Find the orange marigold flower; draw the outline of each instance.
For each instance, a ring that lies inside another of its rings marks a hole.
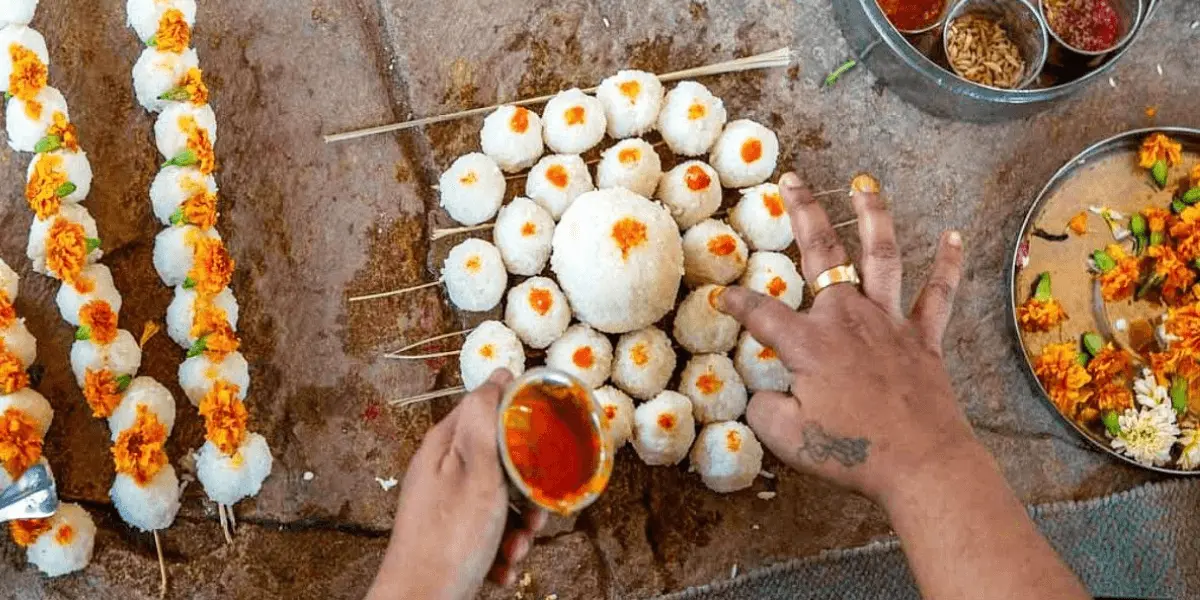
[[[1168,309],[1167,317],[1164,324],[1166,331],[1177,339],[1171,345],[1171,350],[1183,350],[1200,356],[1200,301],[1187,305]]]
[[[194,309],[193,323],[190,332],[191,336],[197,338],[207,335],[228,325],[228,317],[225,311],[215,305],[210,297],[201,296],[197,298]]]
[[[1034,360],[1034,372],[1056,406],[1065,415],[1074,419],[1078,407],[1090,397],[1090,391],[1085,388],[1092,378],[1078,361],[1078,351],[1074,342],[1047,345]]]
[[[106,301],[96,300],[83,305],[79,314],[81,325],[88,327],[90,331],[90,339],[100,345],[109,345],[116,339],[118,331],[118,315]]]
[[[62,200],[58,193],[59,189],[69,181],[63,166],[64,161],[61,156],[53,154],[39,154],[35,160],[34,169],[25,188],[25,196],[29,206],[39,219],[44,220],[58,213]]]
[[[1143,168],[1150,168],[1159,160],[1166,161],[1169,166],[1174,166],[1182,160],[1182,148],[1181,144],[1172,140],[1163,133],[1155,133],[1145,138],[1139,151],[1139,166]]]
[[[47,233],[46,254],[46,264],[49,271],[65,282],[72,283],[77,280],[86,264],[88,254],[87,237],[82,225],[61,217],[57,217]]]
[[[1136,289],[1140,275],[1140,266],[1136,257],[1127,256],[1122,250],[1119,256],[1112,256],[1116,261],[1116,267],[1100,275],[1099,279],[1101,284],[1102,296],[1107,301],[1119,301],[1131,297]],[[1113,255],[1112,246],[1108,254]]]
[[[39,537],[52,529],[50,519],[26,519],[11,521],[9,525],[10,534],[13,540],[19,547],[26,548],[34,544]]]
[[[204,336],[204,352],[214,361],[220,361],[227,355],[238,350],[240,346],[240,341],[230,325],[226,322],[221,322],[215,326],[215,328]]]
[[[3,339],[0,337],[0,394],[10,394],[29,386],[29,378],[25,367],[17,356],[6,349]]]
[[[195,290],[202,295],[215,295],[228,286],[231,280],[235,265],[235,261],[231,258],[222,241],[218,239],[204,237],[196,240],[193,251],[194,255],[193,267],[188,276],[196,283]]]
[[[1069,229],[1078,235],[1083,235],[1087,233],[1087,221],[1088,215],[1086,211],[1081,211],[1069,220],[1068,225]]]
[[[1200,163],[1197,163],[1192,169],[1189,174],[1189,184],[1191,188],[1195,188],[1200,187]]]
[[[199,127],[194,118],[189,115],[180,118],[179,123],[181,131],[186,132],[188,137],[187,148],[194,155],[197,167],[204,174],[211,174],[216,168],[216,161],[211,139],[207,130]]]
[[[120,384],[112,372],[106,369],[96,370],[88,369],[85,373],[85,382],[83,391],[87,402],[93,411],[93,417],[100,418],[107,418],[111,416],[123,398],[120,389]]]
[[[184,202],[181,208],[185,223],[189,223],[203,230],[207,230],[215,226],[218,218],[216,195],[203,191],[193,195]]]
[[[186,91],[189,101],[197,105],[206,105],[209,101],[209,90],[202,77],[202,70],[197,67],[193,67],[188,70],[178,84],[178,87]]]
[[[233,455],[241,446],[247,436],[248,412],[239,397],[239,387],[219,379],[201,401],[199,411],[205,419],[206,439],[213,443],[225,456]]]
[[[37,422],[25,413],[11,407],[0,416],[0,463],[12,479],[17,478],[42,457],[42,440]]]
[[[1169,227],[1170,236],[1175,242],[1176,252],[1185,260],[1190,261],[1200,258],[1200,206],[1190,206],[1185,208]]]
[[[1101,412],[1114,411],[1120,414],[1132,406],[1132,393],[1126,381],[1109,382],[1097,387],[1093,396],[1093,400]]]
[[[160,51],[174,53],[180,53],[186,50],[190,45],[191,29],[180,10],[172,8],[164,12],[160,19],[154,38],[155,47]]]
[[[61,112],[55,112],[53,116],[53,123],[48,130],[48,135],[60,137],[62,146],[70,151],[77,152],[80,148],[77,134],[75,126],[67,120],[67,117]]]
[[[1110,382],[1119,376],[1123,377],[1129,374],[1131,363],[1129,356],[1124,350],[1117,348],[1110,342],[1089,361],[1086,368],[1095,383]]]
[[[1068,318],[1065,311],[1057,299],[1051,298],[1045,301],[1039,300],[1035,297],[1031,297],[1018,307],[1018,321],[1022,329],[1029,331],[1045,332],[1064,321]]]
[[[9,54],[12,65],[12,70],[10,75],[8,93],[26,102],[32,101],[41,90],[47,86],[48,80],[48,69],[37,54],[28,48],[19,44],[14,43],[9,46]]]
[[[1161,288],[1161,294],[1164,301],[1170,305],[1176,305],[1190,298],[1191,287],[1196,280],[1196,274],[1184,260],[1169,246],[1160,245],[1150,247],[1148,251],[1149,256],[1155,258],[1154,269],[1155,275],[1162,279]]]
[[[15,307],[11,301],[4,292],[0,291],[0,329],[6,329],[16,321],[17,317]]]
[[[167,437],[166,428],[146,405],[138,405],[134,424],[120,433],[117,440],[111,449],[116,471],[128,475],[134,479],[137,484],[143,486],[153,479],[167,463],[167,457],[163,447]]]
[[[1157,207],[1148,207],[1141,211],[1147,222],[1148,228],[1150,232],[1165,232],[1167,228],[1167,223],[1171,216],[1170,211]]]

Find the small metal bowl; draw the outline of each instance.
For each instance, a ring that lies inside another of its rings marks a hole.
[[[907,36],[918,36],[930,32],[934,30],[946,22],[946,16],[949,8],[953,0],[943,0],[941,13],[936,20],[927,26],[917,29],[903,29],[893,24],[897,31]]]
[[[973,14],[981,15],[998,21],[1019,49],[1026,64],[1025,70],[1018,84],[1013,89],[1025,88],[1037,81],[1047,60],[1049,44],[1048,29],[1038,9],[1026,0],[961,0],[945,15],[945,26],[942,37],[943,50],[949,58],[950,24],[960,17]],[[968,81],[955,67],[950,64],[956,75]],[[990,89],[1007,89],[975,83]]]
[[[1090,51],[1077,48],[1063,40],[1050,23],[1046,11],[1046,0],[1038,0],[1038,12],[1046,24],[1046,28],[1050,35],[1056,42],[1072,52],[1083,56],[1094,57],[1103,57],[1128,43],[1137,31],[1144,17],[1146,8],[1144,0],[1113,0],[1124,31],[1113,46],[1099,51]]]

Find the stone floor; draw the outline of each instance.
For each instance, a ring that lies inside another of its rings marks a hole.
[[[847,54],[827,2],[770,0],[726,2],[550,1],[417,2],[409,0],[203,1],[195,38],[220,120],[222,230],[239,265],[234,287],[242,303],[242,331],[257,390],[250,399],[253,420],[277,452],[276,470],[259,497],[238,506],[242,526],[232,546],[221,541],[213,507],[190,488],[178,523],[163,536],[174,598],[360,598],[381,558],[398,490],[383,491],[374,478],[400,477],[427,427],[451,408],[451,400],[395,411],[385,401],[455,383],[455,363],[399,364],[378,359],[382,350],[478,321],[455,314],[436,292],[350,307],[348,295],[428,280],[440,248],[430,248],[428,229],[447,222],[429,186],[454,157],[477,147],[478,119],[335,145],[322,144],[322,134],[589,85],[625,66],[663,72],[789,46],[797,59],[793,68],[706,79],[736,117],[754,118],[778,130],[788,162],[818,189],[838,188],[857,170],[875,171],[886,183],[896,216],[912,289],[921,280],[939,231],[958,227],[966,236],[969,258],[958,311],[947,338],[947,360],[964,405],[984,442],[995,452],[1018,492],[1027,501],[1086,498],[1130,487],[1149,478],[1088,448],[1037,399],[1021,370],[1006,320],[1004,275],[1012,239],[1033,196],[1060,165],[1088,143],[1126,129],[1156,124],[1200,125],[1195,98],[1200,96],[1197,5],[1168,2],[1112,77],[1036,118],[983,127],[934,119],[903,103],[865,72],[854,72],[830,90],[818,84]],[[642,597],[710,581],[771,562],[865,542],[889,531],[882,514],[867,502],[767,461],[778,477],[727,497],[710,493],[682,469],[647,469],[627,449],[621,453],[610,492],[576,520],[557,524],[532,553],[526,598]],[[141,49],[124,22],[123,0],[43,0],[34,24],[51,42],[51,82],[65,92],[97,176],[88,205],[98,219],[109,264],[126,299],[125,327],[161,318],[171,297],[150,268],[155,224],[145,196],[156,165],[150,118],[132,100],[129,70]],[[104,424],[91,419],[66,371],[71,332],[56,316],[51,281],[29,274],[18,307],[29,320],[48,374],[41,388],[59,411],[46,448],[65,497],[89,505],[102,526],[94,562],[83,574],[45,581],[7,540],[0,542],[0,596],[22,598],[149,599],[158,593],[153,541],[122,526],[107,500],[112,475]],[[0,149],[0,179],[13,200],[0,207],[0,256],[27,273],[24,245],[30,218],[19,195],[28,158]],[[150,342],[144,371],[173,387],[182,352],[163,335]],[[201,419],[183,410],[169,449],[176,459],[203,439]],[[827,205],[835,218],[847,218],[851,208],[834,197]],[[488,589],[485,598],[511,598],[514,592]],[[778,492],[770,502],[755,496],[764,489]]]

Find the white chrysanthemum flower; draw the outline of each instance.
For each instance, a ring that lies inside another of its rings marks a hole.
[[[1144,369],[1140,377],[1136,378],[1134,384],[1134,390],[1138,404],[1147,408],[1154,408],[1163,405],[1171,406],[1171,400],[1168,388],[1158,384],[1157,380],[1153,373],[1148,369]]]
[[[1137,411],[1128,408],[1118,419],[1120,434],[1110,442],[1114,449],[1142,464],[1152,466],[1163,466],[1170,460],[1171,449],[1179,436],[1180,430],[1176,422],[1176,413],[1169,403]]]
[[[1200,468],[1200,427],[1184,430],[1179,440],[1183,447],[1178,463],[1179,468],[1186,470],[1195,470]]]

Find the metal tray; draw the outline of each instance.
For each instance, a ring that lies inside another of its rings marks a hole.
[[[1035,375],[1032,364],[1023,342],[1023,333],[1018,325],[1016,309],[1022,292],[1027,294],[1027,290],[1017,290],[1018,263],[1023,242],[1030,236],[1046,202],[1053,196],[1061,184],[1071,179],[1078,170],[1092,162],[1116,152],[1136,151],[1144,137],[1155,132],[1162,132],[1182,143],[1187,150],[1200,153],[1200,129],[1181,127],[1157,127],[1127,131],[1093,144],[1069,161],[1055,173],[1038,195],[1025,217],[1013,248],[1007,275],[1007,285],[1009,293],[1009,322],[1026,374],[1036,387],[1040,399],[1061,419],[1084,439],[1097,448],[1126,463],[1144,469],[1166,474],[1186,476],[1200,476],[1200,471],[1188,471],[1164,467],[1148,466],[1137,462],[1113,450],[1106,441],[1098,439],[1090,432],[1062,414],[1050,399],[1047,392]]]

